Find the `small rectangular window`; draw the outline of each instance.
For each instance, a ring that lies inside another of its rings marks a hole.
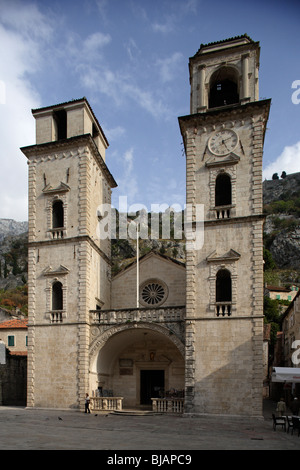
[[[15,345],[15,337],[13,336],[8,336],[8,346],[12,347],[13,346]]]

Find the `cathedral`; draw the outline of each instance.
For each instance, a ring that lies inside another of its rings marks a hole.
[[[117,184],[106,163],[107,139],[88,101],[84,98],[32,110],[36,125],[36,144],[21,148],[28,161],[29,228],[28,241],[28,356],[27,407],[35,407],[83,410],[86,392],[90,394],[94,407],[105,399],[114,400],[118,409],[166,406],[175,402],[186,415],[208,414],[262,417],[263,359],[263,246],[262,165],[263,145],[271,100],[258,100],[260,45],[245,35],[201,46],[195,55],[189,59],[190,91],[190,114],[178,118],[186,156],[186,203],[190,211],[189,229],[194,241],[200,225],[203,235],[201,243],[187,242],[185,264],[152,251],[113,276],[111,270],[111,238],[100,236],[97,227],[104,216],[99,207],[110,207],[112,192]]]

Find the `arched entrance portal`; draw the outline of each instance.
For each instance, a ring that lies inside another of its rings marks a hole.
[[[123,408],[138,408],[151,405],[151,398],[164,397],[170,390],[183,391],[184,387],[184,361],[182,344],[175,335],[170,335],[168,329],[161,327],[152,328],[144,325],[126,327],[121,329],[113,328],[110,335],[109,330],[103,333],[92,345],[92,358],[90,372],[90,385],[93,391],[100,387],[104,393],[109,393],[114,396],[123,397]]]

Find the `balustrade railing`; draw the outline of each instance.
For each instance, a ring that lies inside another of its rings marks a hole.
[[[156,412],[165,413],[183,413],[184,407],[184,398],[151,398],[152,402],[152,411]]]
[[[216,206],[215,209],[215,215],[217,219],[225,219],[230,218],[231,214],[231,209],[234,207],[231,205],[226,205],[224,206]]]
[[[232,312],[232,304],[231,302],[227,302],[223,301],[225,302],[217,302],[215,307],[216,309],[216,314],[218,317],[221,316],[231,316]]]
[[[60,239],[64,238],[64,234],[65,228],[54,228],[56,229],[51,229],[50,232],[53,240],[54,239]]]
[[[63,313],[65,313],[61,310],[54,310],[50,312],[50,322],[53,323],[61,323],[63,320]]]
[[[122,407],[123,397],[106,397],[92,396],[94,397],[90,397],[90,406],[91,410],[96,411],[118,411],[122,410]]]
[[[92,316],[92,320],[94,323],[105,324],[119,323],[142,322],[177,322],[184,321],[185,307],[166,307],[151,309],[144,308],[105,310],[93,310],[90,312]]]

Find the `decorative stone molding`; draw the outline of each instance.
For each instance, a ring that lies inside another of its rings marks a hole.
[[[165,282],[155,278],[156,279],[150,279],[146,281],[140,286],[139,290],[140,296],[139,294],[140,304],[141,304],[147,307],[158,307],[162,305],[167,300],[168,296],[168,288]]]
[[[216,283],[217,275],[218,271],[226,268],[230,272],[231,280],[232,295],[232,299],[230,303],[231,307],[230,311],[230,315],[236,313],[237,295],[237,268],[236,263],[240,258],[240,254],[235,251],[236,250],[231,249],[226,253],[222,255],[218,255],[215,251],[205,259],[209,265],[209,310],[215,313],[217,312],[216,307]]]

